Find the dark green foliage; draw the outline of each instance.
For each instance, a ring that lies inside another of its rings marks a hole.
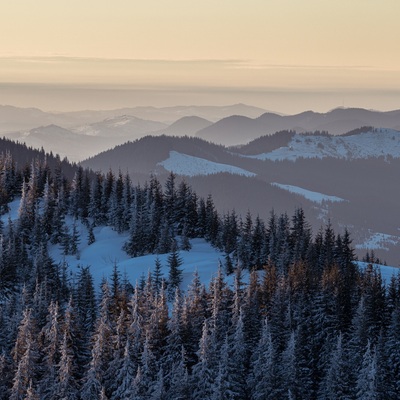
[[[182,281],[182,271],[181,267],[183,263],[176,245],[174,245],[171,253],[168,257],[168,265],[169,269],[168,282],[168,287],[169,297],[172,298],[175,293],[175,291],[180,285]]]

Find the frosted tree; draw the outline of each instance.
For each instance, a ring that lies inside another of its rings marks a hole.
[[[227,332],[229,325],[230,318],[229,307],[229,291],[223,275],[221,266],[219,266],[216,276],[212,280],[210,284],[211,304],[209,305],[211,314],[210,323],[210,328],[215,331],[216,339],[222,342]]]
[[[229,342],[228,354],[227,363],[228,361],[227,368],[228,373],[225,380],[229,382],[231,394],[229,398],[236,399],[242,399],[246,397],[247,393],[247,386],[246,382],[248,361],[246,345],[244,333],[243,313],[241,311],[238,321],[237,321],[234,334]]]
[[[40,400],[40,398],[37,392],[33,386],[32,383],[32,381],[31,380],[25,396],[24,399],[25,400]]]
[[[245,348],[244,350],[242,323],[241,318],[239,318],[235,334],[231,340],[226,336],[219,353],[219,364],[214,386],[213,391],[212,399],[218,400],[229,399],[240,399],[247,398],[248,393],[246,381],[246,377]]]
[[[93,336],[93,344],[89,369],[84,380],[82,391],[86,396],[98,396],[103,385],[104,387],[104,374],[111,359],[112,355],[112,344],[111,340],[112,332],[112,325],[110,309],[111,298],[110,295],[110,290],[107,282],[105,282],[102,287],[102,295],[103,295],[100,307],[100,314],[95,332]]]
[[[30,308],[26,308],[23,313],[23,317],[18,328],[18,332],[12,352],[14,362],[18,365],[18,364],[24,355],[29,344],[32,348],[32,343],[37,335],[36,322],[32,315],[32,311]]]
[[[103,389],[98,377],[95,367],[91,365],[85,377],[85,381],[81,388],[80,395],[82,400],[90,400],[99,397],[101,390]]]
[[[204,321],[202,336],[199,344],[198,357],[199,361],[193,368],[192,377],[193,399],[203,399],[210,398],[213,394],[215,381],[218,373],[218,363],[217,359],[218,351],[215,330],[210,331],[208,321]]]
[[[9,389],[8,385],[12,378],[12,371],[10,371],[10,369],[11,361],[7,355],[3,352],[3,354],[0,354],[0,398],[5,398],[10,395],[8,391]]]
[[[17,370],[14,377],[13,381],[13,385],[11,389],[10,396],[10,400],[21,400],[27,395],[29,387],[32,381],[36,381],[36,377],[38,373],[38,363],[39,355],[37,345],[34,340],[30,341],[30,339],[26,344],[25,352],[22,357],[18,363]]]
[[[386,355],[387,361],[385,371],[386,369],[388,375],[385,384],[384,388],[386,391],[386,395],[391,398],[400,398],[400,308],[398,304],[397,306],[393,311],[391,315],[391,319],[388,331],[387,339],[385,342],[385,348],[386,354],[379,355],[381,359]]]
[[[59,307],[57,303],[52,302],[49,307],[48,322],[42,330],[43,342],[44,362],[42,369],[44,378],[40,383],[40,392],[43,399],[51,399],[55,397],[55,391],[54,393],[57,372],[56,367],[60,359],[60,353],[61,331]]]
[[[337,337],[335,348],[332,351],[327,371],[321,385],[319,398],[324,400],[347,399],[351,399],[348,382],[348,365],[345,358],[345,350],[343,347],[343,337],[341,333]]]
[[[168,399],[181,400],[185,400],[190,398],[190,390],[189,377],[188,372],[186,366],[186,359],[184,347],[182,345],[179,361],[172,365],[170,372],[168,389],[167,393]]]
[[[124,363],[125,357],[126,352],[130,350],[125,347],[128,341],[127,335],[128,323],[125,309],[121,308],[120,314],[117,321],[116,327],[114,331],[111,339],[112,345],[112,352],[111,359],[105,372],[104,377],[105,381],[108,382],[107,389],[109,393],[114,392],[120,383],[116,377],[121,368],[122,364]]]
[[[141,357],[141,364],[137,371],[137,373],[134,382],[134,398],[138,397],[139,398],[148,398],[151,391],[151,388],[157,376],[158,371],[157,370],[156,359],[149,346],[149,342],[147,338],[146,339]]]
[[[279,367],[279,372],[281,379],[282,383],[282,387],[287,388],[294,397],[297,387],[297,382],[296,359],[296,339],[295,334],[293,331],[289,338],[285,349],[282,354],[282,360]]]
[[[254,353],[251,365],[251,378],[249,384],[249,388],[252,393],[252,399],[256,400],[261,399],[274,399],[279,397],[280,393],[278,390],[279,387],[276,361],[276,352],[272,340],[272,336],[269,327],[268,319],[266,319],[263,324],[262,330],[262,334],[257,347]]]
[[[70,346],[68,336],[68,332],[65,330],[61,344],[60,351],[61,356],[60,361],[58,365],[58,371],[56,383],[54,392],[54,398],[65,400],[76,400],[79,398],[78,391],[78,383],[76,380],[75,375],[77,371],[76,362],[73,350]]]
[[[365,353],[364,354],[361,367],[358,373],[357,381],[356,386],[356,400],[373,400],[377,399],[377,390],[376,386],[377,380],[377,364],[376,351],[371,350],[371,345],[369,341],[368,341]]]
[[[150,395],[149,398],[152,400],[167,400],[171,399],[167,396],[167,394],[164,382],[164,373],[162,367],[158,371],[156,380],[153,384],[149,391]]]
[[[129,339],[126,343],[124,353],[122,364],[117,372],[116,370],[114,378],[116,384],[110,400],[121,400],[125,399],[127,400],[133,398],[134,393],[134,389],[133,385],[136,373],[137,365],[132,359],[131,354],[130,342]]]
[[[165,371],[167,376],[175,364],[179,363],[181,356],[181,349],[183,345],[183,335],[182,312],[182,297],[179,289],[176,289],[175,298],[172,310],[171,316],[167,322],[169,334],[166,338],[165,354],[164,352],[162,363]]]

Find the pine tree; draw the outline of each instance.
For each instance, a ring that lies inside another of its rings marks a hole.
[[[280,368],[279,374],[281,378],[282,386],[284,388],[294,397],[297,392],[299,383],[298,381],[296,367],[296,339],[295,334],[296,333],[292,332],[288,340],[287,345],[282,355],[282,360],[280,364]]]
[[[207,320],[204,321],[202,336],[200,340],[198,355],[199,362],[193,367],[192,380],[193,393],[192,395],[194,399],[205,399],[210,398],[213,394],[215,382],[218,373],[217,350],[217,343],[214,331],[209,332],[209,326]]]
[[[42,349],[44,353],[42,372],[44,377],[40,383],[40,392],[43,399],[53,399],[55,396],[56,377],[57,373],[56,368],[60,360],[60,355],[61,329],[59,308],[58,304],[52,302],[49,307],[48,322],[42,330],[41,334],[43,342]]]
[[[166,400],[170,399],[167,396],[166,389],[164,383],[164,375],[162,367],[158,371],[156,380],[153,384],[150,389],[150,399],[155,400]]]
[[[10,400],[19,400],[23,398],[28,395],[28,390],[31,385],[31,381],[35,381],[38,373],[38,364],[39,355],[36,343],[32,340],[27,342],[24,354],[18,363],[17,370],[14,377],[13,384],[10,395]]]
[[[154,271],[153,269],[152,277],[154,289],[157,295],[159,293],[162,285],[163,275],[161,262],[158,256],[157,256],[155,260]]]
[[[25,400],[38,400],[40,399],[39,396],[34,388],[32,384],[32,382],[31,380],[25,396],[24,399]]]
[[[75,355],[70,343],[69,335],[67,331],[65,331],[62,340],[60,350],[60,361],[58,365],[58,373],[53,398],[67,400],[78,400],[78,383],[75,377],[77,370]]]
[[[343,347],[343,337],[341,333],[337,337],[336,345],[332,352],[326,374],[321,385],[319,398],[325,400],[346,399],[350,400],[351,396],[349,388],[348,375],[348,364],[344,354],[346,354]]]
[[[78,231],[77,222],[78,221],[74,220],[72,229],[72,233],[70,238],[69,247],[69,253],[67,254],[75,255],[79,260],[79,251],[78,247],[80,242],[80,235]]]
[[[136,373],[137,366],[131,357],[131,349],[130,342],[131,341],[127,340],[125,347],[122,365],[118,371],[116,371],[115,379],[116,385],[116,389],[112,392],[111,400],[120,400],[125,399],[127,400],[133,398],[134,390],[133,386],[134,380]]]
[[[377,398],[377,389],[376,391],[377,376],[376,351],[371,350],[371,345],[369,341],[368,342],[367,347],[362,360],[362,365],[359,371],[357,379],[356,392],[356,400],[372,400]]]
[[[87,244],[90,245],[94,243],[96,239],[95,238],[94,232],[93,229],[93,224],[89,224],[88,229],[88,231]]]
[[[171,369],[169,378],[170,382],[167,392],[167,398],[177,400],[185,400],[191,397],[190,389],[189,378],[188,372],[186,367],[185,352],[183,346],[180,352],[181,356],[179,362],[174,364]]]
[[[253,355],[253,359],[251,365],[251,379],[249,383],[249,388],[252,394],[251,399],[275,399],[280,397],[279,385],[276,362],[277,360],[276,353],[272,339],[268,321],[266,319],[263,325],[261,338]]]
[[[246,398],[247,392],[247,387],[246,380],[247,376],[248,356],[244,334],[243,315],[241,313],[236,324],[234,335],[232,336],[232,340],[229,340],[229,345],[227,349],[227,353],[225,356],[225,367],[221,366],[226,370],[226,376],[222,375],[222,380],[225,381],[229,394],[228,398],[233,399],[242,399]],[[222,361],[224,356],[221,349],[221,359]]]
[[[111,337],[113,328],[110,310],[111,299],[109,286],[106,281],[102,286],[102,300],[100,306],[100,314],[97,323],[96,329],[93,336],[93,342],[90,365],[83,384],[82,391],[88,398],[98,396],[102,386],[105,386],[104,375],[112,356],[112,350]]]
[[[169,275],[168,278],[168,288],[169,298],[172,299],[174,295],[175,291],[180,285],[182,281],[182,271],[180,268],[183,262],[176,247],[177,246],[173,246],[172,251],[168,258]]]

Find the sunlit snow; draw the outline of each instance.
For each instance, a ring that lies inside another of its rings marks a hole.
[[[184,154],[174,151],[170,151],[169,158],[157,164],[165,168],[168,171],[172,171],[177,174],[189,176],[206,175],[221,173],[228,173],[242,175],[250,177],[256,176],[256,174],[238,167],[226,164],[218,163],[201,158]]]

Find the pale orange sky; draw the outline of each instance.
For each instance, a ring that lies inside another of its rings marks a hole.
[[[353,92],[390,93],[392,102],[376,102],[370,107],[393,108],[393,93],[400,92],[400,53],[397,48],[400,37],[400,0],[334,0],[201,0],[149,0],[145,1],[123,0],[14,0],[4,1],[0,7],[0,102],[4,104],[11,93],[9,85],[26,86],[32,84],[125,88],[155,90],[176,89],[190,92],[190,88],[231,89],[257,91]],[[55,100],[46,107],[58,108],[63,106]],[[254,102],[267,108],[269,104],[262,104],[261,95]],[[17,101],[16,95],[10,95],[10,100]],[[240,95],[231,100],[240,102]],[[209,103],[213,104],[211,90]],[[165,99],[166,103],[178,99]],[[43,103],[44,97],[37,100]]]

